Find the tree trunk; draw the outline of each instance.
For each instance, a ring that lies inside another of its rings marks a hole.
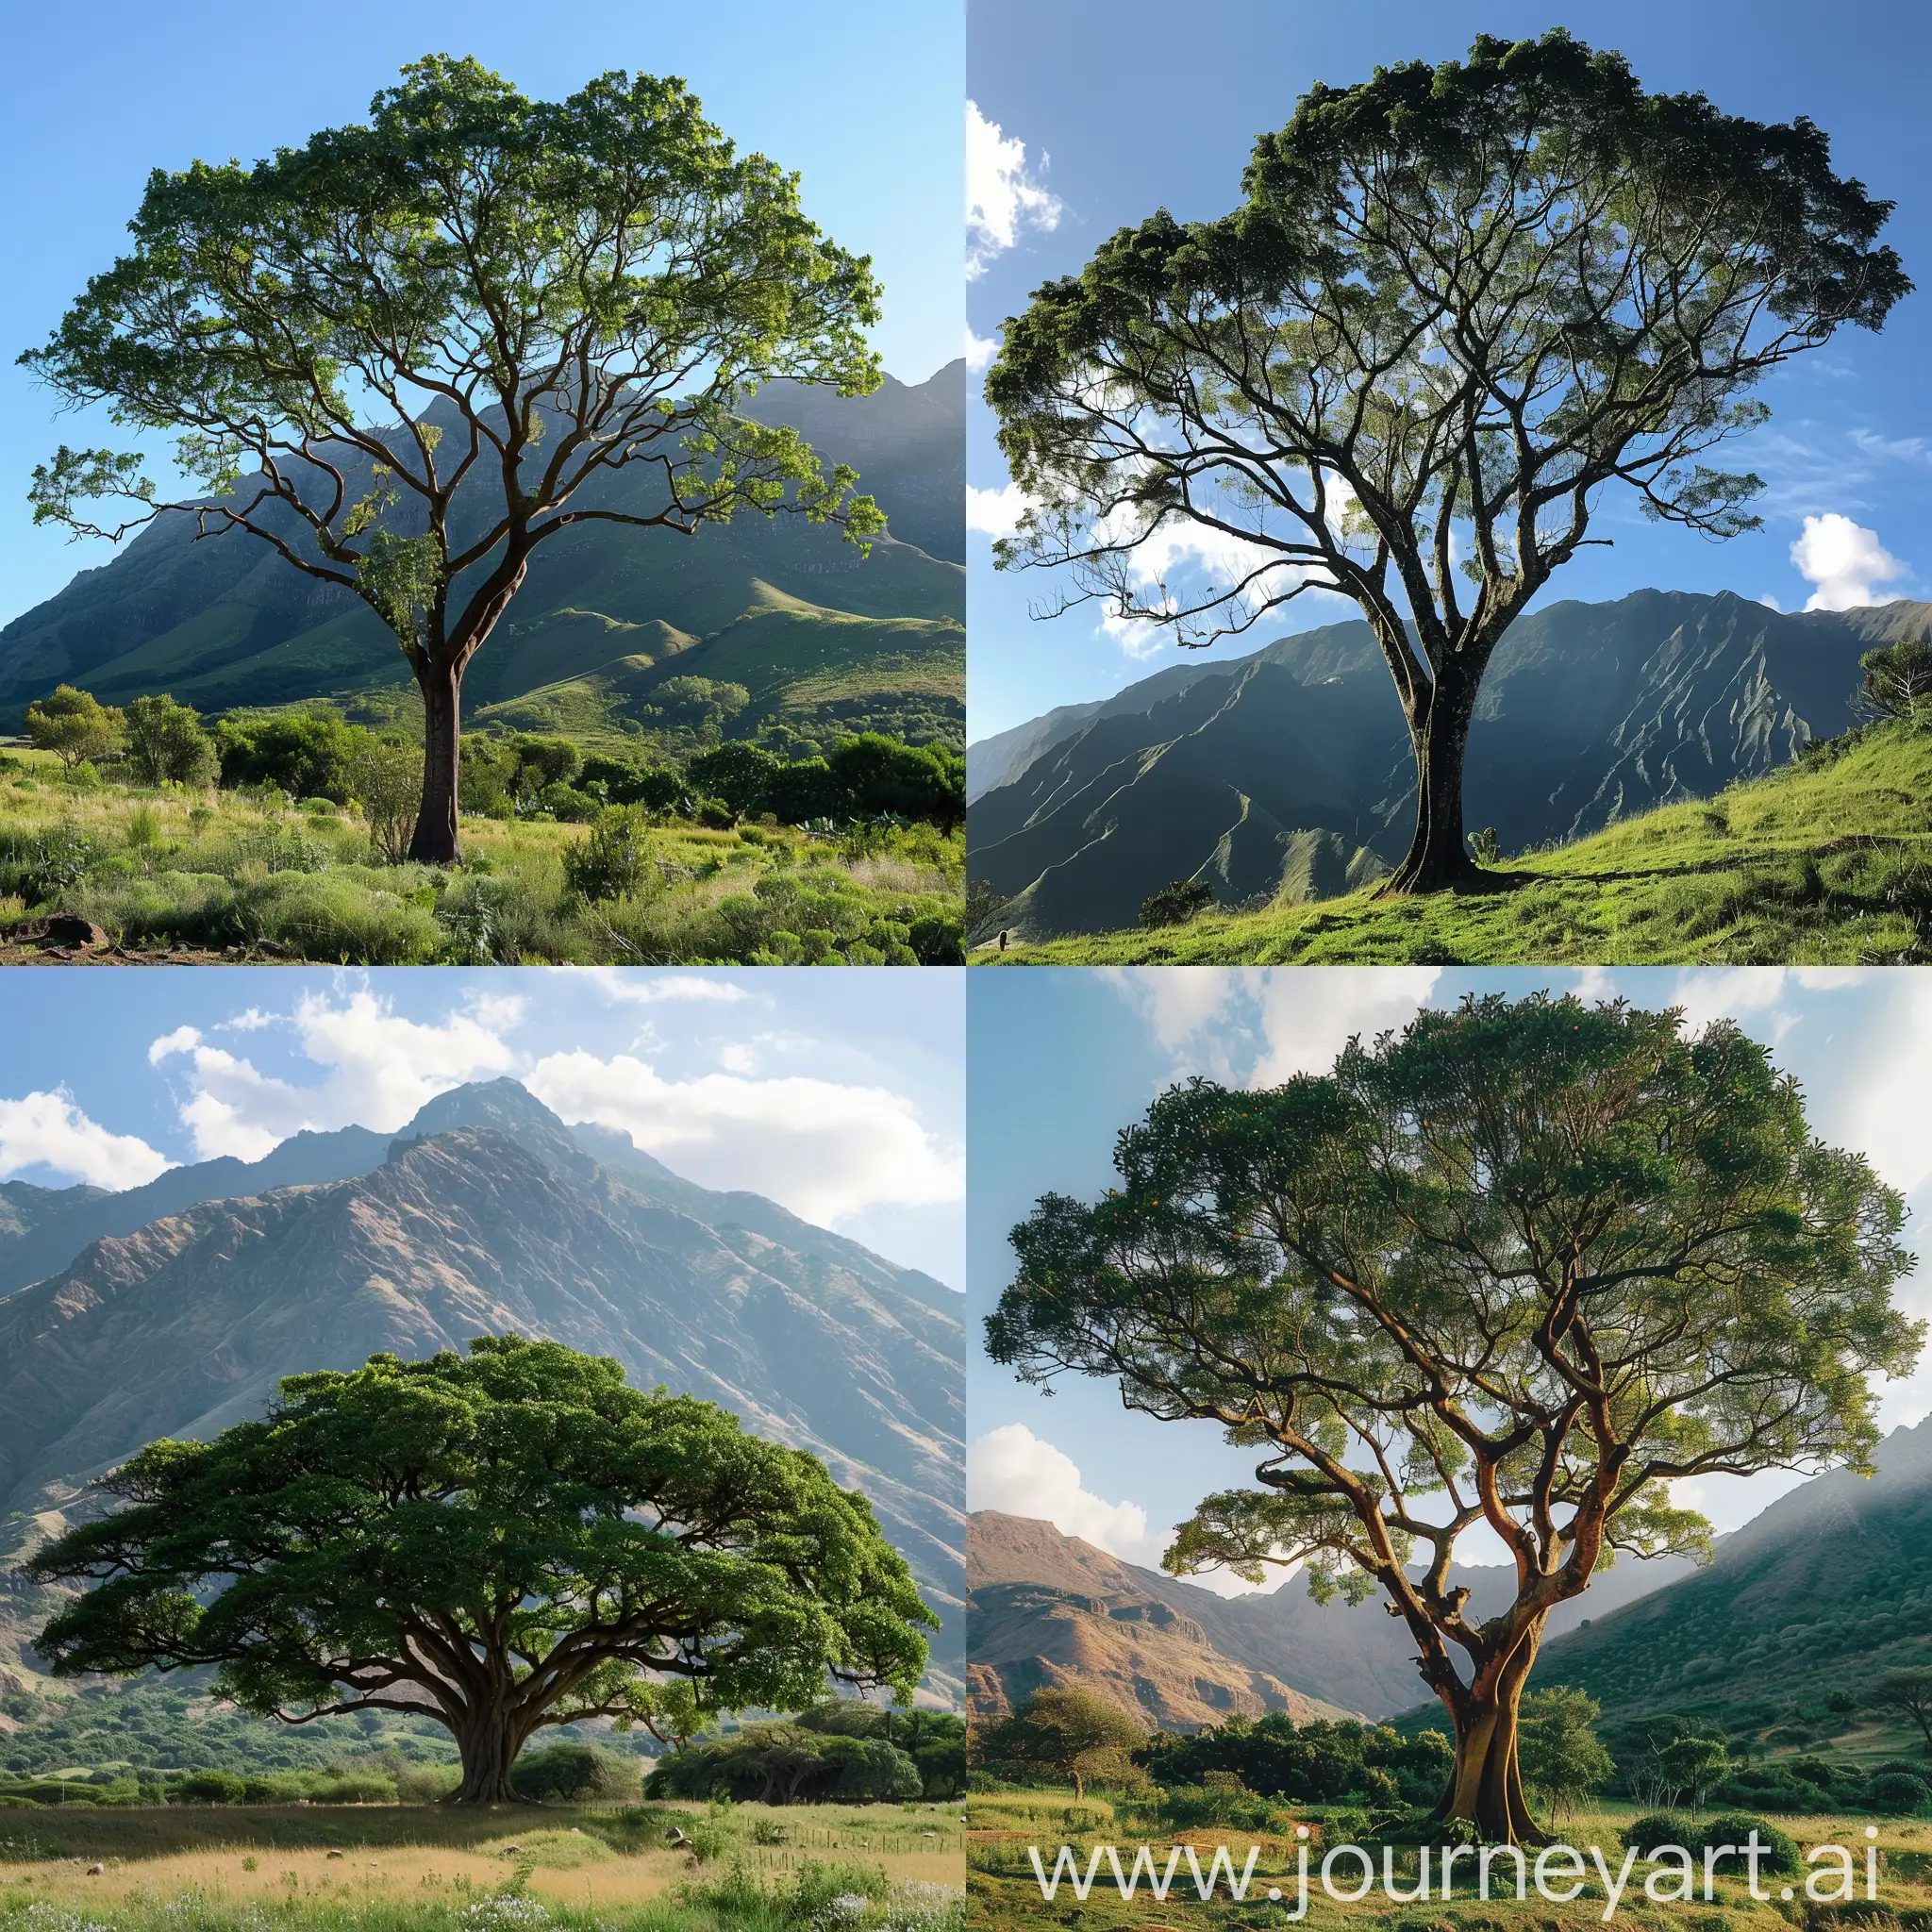
[[[458,801],[460,668],[430,658],[418,666],[417,675],[425,709],[425,756],[422,799],[408,854],[410,861],[437,865],[455,864],[459,858]]]
[[[1549,1842],[1548,1835],[1537,1824],[1524,1793],[1517,1753],[1520,1699],[1537,1651],[1539,1632],[1528,1635],[1489,1681],[1481,1674],[1450,1710],[1455,1725],[1455,1760],[1448,1785],[1432,1816],[1439,1822],[1458,1821],[1473,1824],[1483,1842],[1539,1845]]]
[[[1462,783],[1467,741],[1480,671],[1473,676],[1460,671],[1439,674],[1420,719],[1411,720],[1410,731],[1417,780],[1417,818],[1409,850],[1399,867],[1382,886],[1379,896],[1403,896],[1451,890],[1474,883],[1480,875],[1466,848],[1462,809]]]
[[[508,1777],[520,1744],[503,1712],[486,1710],[477,1714],[467,1727],[457,1735],[462,1768],[461,1785],[442,1802],[459,1805],[484,1805],[518,1802]]]

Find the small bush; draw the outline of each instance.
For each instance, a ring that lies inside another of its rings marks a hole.
[[[399,866],[407,858],[421,803],[425,758],[420,747],[404,740],[371,737],[358,745],[350,762],[349,780],[353,794],[370,828],[371,841],[379,861]]]
[[[1744,1813],[1725,1813],[1698,1824],[1676,1814],[1661,1813],[1638,1817],[1623,1833],[1624,1845],[1647,1856],[1665,1844],[1681,1846],[1700,1858],[1705,1852],[1724,1845],[1742,1846],[1754,1830],[1765,1851],[1758,1869],[1766,1874],[1792,1874],[1801,1869],[1797,1841],[1764,1819]],[[1717,1858],[1714,1868],[1718,1873],[1741,1874],[1746,1866],[1741,1855]]]
[[[1205,882],[1191,879],[1171,881],[1141,904],[1138,922],[1144,930],[1184,925],[1215,902],[1215,893]]]
[[[640,1786],[640,1768],[636,1761],[594,1746],[565,1742],[522,1756],[511,1769],[510,1782],[518,1796],[531,1802],[583,1802],[595,1799],[637,1798]]]
[[[242,1803],[247,1791],[247,1780],[236,1773],[214,1770],[189,1773],[174,1789],[173,1794],[179,1802],[194,1804],[229,1805]]]
[[[607,809],[587,837],[567,848],[562,860],[565,887],[575,896],[590,904],[625,897],[634,892],[649,874],[649,838],[637,811],[624,808]]]
[[[1932,1798],[1932,1787],[1920,1775],[1907,1772],[1890,1771],[1874,1774],[1866,1788],[1868,1801],[1872,1808],[1890,1813],[1907,1813],[1917,1809]]]

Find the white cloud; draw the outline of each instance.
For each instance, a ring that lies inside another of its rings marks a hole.
[[[1170,967],[1151,969],[1098,968],[1095,972],[1121,996],[1145,1015],[1163,1049],[1174,1053],[1225,1015],[1243,983],[1243,975],[1235,969],[1209,967]]]
[[[1773,966],[1687,970],[1678,977],[1670,1002],[1683,1009],[1682,1031],[1690,1038],[1700,1034],[1714,1021],[1722,1018],[1733,1020],[1748,1032],[1771,1033],[1774,1041],[1785,1028],[1774,1019],[1771,1027],[1753,1027],[1745,1016],[1776,1013],[1788,984],[1787,969]],[[1788,1024],[1790,1016],[1779,1015]]]
[[[1061,1449],[1035,1436],[1024,1424],[1011,1424],[991,1430],[969,1444],[967,1477],[969,1507],[1047,1521],[1066,1535],[1077,1537],[1125,1561],[1156,1565],[1172,1535],[1151,1535],[1145,1509],[1133,1502],[1108,1503],[1083,1487],[1079,1467]]]
[[[64,1091],[31,1092],[20,1098],[0,1099],[0,1180],[32,1168],[44,1167],[62,1176],[115,1191],[145,1184],[175,1164],[138,1137],[110,1132],[83,1112]]]
[[[1349,1039],[1357,1034],[1371,1041],[1382,1031],[1404,1026],[1426,1004],[1441,974],[1437,967],[1379,968],[1370,972],[1338,972],[1328,968],[1224,969],[1209,966],[1147,969],[1095,968],[1115,991],[1144,1014],[1161,1048],[1176,1057],[1175,1077],[1195,1072],[1253,1087],[1278,1085],[1296,1074],[1327,1072]]]
[[[1145,1507],[1132,1501],[1110,1503],[1085,1488],[1079,1467],[1058,1447],[1036,1436],[1023,1424],[997,1426],[969,1443],[967,1476],[969,1507],[1051,1522],[1063,1534],[1078,1538],[1124,1561],[1157,1569],[1175,1532],[1150,1528]],[[1274,1590],[1300,1567],[1296,1564],[1273,1571],[1259,1587],[1224,1569],[1208,1570],[1185,1580],[1227,1598]]]
[[[1282,1083],[1294,1074],[1326,1073],[1350,1038],[1358,1034],[1369,1041],[1383,1031],[1404,1027],[1426,1003],[1441,973],[1437,967],[1392,967],[1365,972],[1336,973],[1332,968],[1287,968],[1269,971],[1260,988],[1261,1025],[1267,1047],[1249,1082],[1257,1088]]]
[[[1878,981],[1885,1008],[1862,1028],[1863,1039],[1840,1059],[1843,1085],[1832,1100],[1832,1138],[1865,1154],[1883,1180],[1906,1192],[1913,1192],[1932,1181],[1932,1110],[1924,1103],[1928,1066],[1932,1066],[1932,975],[1916,971],[1884,974]]]
[[[1062,204],[1029,170],[1024,143],[1017,138],[1004,135],[999,125],[986,119],[973,101],[966,103],[966,180],[967,276],[977,278],[997,256],[1013,247],[1025,230],[1053,231],[1061,216]]]
[[[325,993],[304,993],[292,1014],[274,1018],[294,1031],[306,1059],[327,1072],[316,1085],[302,1085],[262,1073],[252,1061],[208,1043],[196,1029],[184,1025],[156,1040],[148,1050],[151,1064],[185,1061],[191,1091],[178,1110],[201,1158],[260,1158],[291,1135],[302,1130],[329,1131],[354,1123],[382,1133],[399,1129],[433,1096],[468,1081],[510,1071],[516,1056],[503,1036],[522,1020],[523,1000],[514,994],[484,998],[436,1024],[398,1017],[391,1002],[363,987],[338,1000]]]
[[[1020,518],[1029,505],[1019,484],[1010,483],[999,489],[990,490],[968,486],[966,522],[968,529],[997,537],[1010,536],[1016,531]]]
[[[1771,609],[1775,612],[1782,612],[1782,607],[1777,597],[1774,594],[1768,592],[1760,595],[1757,600],[1762,606]]]
[[[1000,346],[996,340],[977,336],[969,325],[966,330],[965,359],[969,370],[976,372],[986,369]]]
[[[1836,512],[1805,516],[1800,536],[1790,546],[1790,559],[1801,575],[1816,587],[1804,608],[1807,610],[1841,610],[1890,600],[1878,595],[1877,585],[1907,575],[1907,567],[1885,549],[1874,532]]]
[[[1317,579],[1317,587],[1302,594],[1336,598],[1343,594],[1320,582],[1322,573],[1310,567],[1286,564],[1274,548],[1179,517],[1164,522],[1126,555],[1132,591],[1140,604],[1165,611],[1189,606],[1196,592],[1171,590],[1172,579],[1198,579],[1200,594],[1234,591],[1263,565],[1274,564],[1273,571],[1251,586],[1251,594],[1281,595],[1298,580]],[[1134,658],[1146,658],[1173,639],[1169,628],[1145,619],[1122,617],[1109,607],[1099,619],[1098,629]],[[1094,533],[1104,541],[1131,534],[1124,522],[1113,529],[1104,519]]]
[[[827,1225],[877,1206],[920,1207],[958,1201],[963,1189],[963,1161],[928,1133],[909,1098],[885,1089],[795,1076],[758,1079],[726,1071],[682,1081],[666,1079],[646,1062],[625,1054],[605,1060],[580,1049],[539,1060],[525,1084],[566,1122],[592,1122],[627,1132],[635,1143],[704,1186],[749,1189],[769,1195],[807,1220]]]
[[[662,974],[648,969],[606,967],[583,969],[609,998],[628,1003],[693,1002],[739,1003],[754,997],[743,986],[731,980],[691,974]]]

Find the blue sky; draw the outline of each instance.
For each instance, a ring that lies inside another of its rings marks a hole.
[[[1068,0],[1046,9],[1021,0],[973,0],[967,81],[984,126],[969,156],[969,199],[985,210],[968,297],[969,328],[985,342],[1047,277],[1076,272],[1102,240],[1165,205],[1180,219],[1213,218],[1238,204],[1240,175],[1257,133],[1282,125],[1309,83],[1352,84],[1382,62],[1458,58],[1477,31],[1528,37],[1562,24],[1588,43],[1620,49],[1652,91],[1703,90],[1724,109],[1772,121],[1808,115],[1831,135],[1835,166],[1899,205],[1885,233],[1923,289],[1899,306],[1881,338],[1849,330],[1762,386],[1774,421],[1740,450],[1767,481],[1764,531],[1723,544],[1640,521],[1629,504],[1607,498],[1591,531],[1615,546],[1582,552],[1541,598],[1608,599],[1643,586],[1775,597],[1785,610],[1855,585],[1885,597],[1932,598],[1932,544],[1923,538],[1932,508],[1932,133],[1924,108],[1924,76],[1932,65],[1932,13],[1899,0],[1846,0],[1828,9],[1792,0],[1593,0],[1555,9],[1512,0],[1377,0],[1374,7],[1319,8],[1291,0],[1217,0],[1176,13],[1153,0]],[[1094,606],[1042,624],[1027,616],[1051,591],[1042,574],[992,572],[989,533],[975,528],[970,542],[971,735],[976,741],[1060,704],[1103,696],[1178,658],[1170,644],[1138,657],[1101,630]],[[1217,656],[1255,649],[1274,636],[1354,616],[1341,598],[1307,596]],[[1007,485],[987,409],[975,400],[969,433],[969,484],[991,492]],[[1843,518],[1811,559],[1826,581],[1807,580],[1790,555],[1808,518]],[[976,521],[997,523],[1001,505],[980,498]],[[1872,575],[1880,550],[1897,573]]]
[[[186,12],[123,0],[8,9],[0,85],[0,169],[12,186],[0,213],[0,624],[52,594],[78,569],[108,561],[110,547],[32,528],[25,498],[31,470],[58,445],[126,436],[94,415],[58,419],[14,357],[46,339],[67,305],[120,251],[149,171],[203,158],[253,160],[325,126],[358,121],[402,64],[429,52],[471,53],[533,95],[558,98],[611,67],[682,75],[727,134],[801,174],[806,209],[842,245],[872,254],[886,294],[877,343],[892,375],[918,383],[959,353],[963,0],[854,0],[831,16],[774,0],[742,0],[728,9],[679,7],[654,0],[576,0],[564,15],[494,0],[412,0],[401,7],[354,0],[324,10],[208,0]]]
[[[436,1093],[467,1081],[516,1076],[564,1119],[616,1126],[676,1172],[709,1188],[751,1190],[957,1287],[963,1278],[963,974],[869,968],[844,972],[395,968],[378,973],[237,968],[124,971],[0,969],[0,1179],[124,1188],[147,1181],[167,1165],[224,1155],[257,1160],[294,1131],[356,1125],[394,1132]]]
[[[1254,1456],[1228,1448],[1211,1424],[1164,1424],[1124,1411],[1111,1384],[1068,1376],[1049,1397],[985,1358],[980,1323],[1012,1275],[1008,1232],[1048,1191],[1091,1199],[1110,1184],[1113,1139],[1167,1085],[1194,1073],[1254,1087],[1328,1068],[1347,1038],[1401,1026],[1424,1004],[1445,1008],[1469,991],[1578,991],[1588,997],[1622,996],[1653,1009],[1681,1005],[1693,1025],[1730,1016],[1803,1082],[1813,1129],[1829,1142],[1860,1150],[1910,1204],[1906,1243],[1924,1253],[1932,1223],[1932,1121],[1923,1106],[1932,1055],[1932,974],[1890,969],[1520,970],[1153,968],[969,973],[969,1139],[973,1168],[968,1226],[970,1504],[1044,1518],[1135,1561],[1154,1562],[1170,1531],[1210,1490],[1251,1482]],[[1685,1486],[1690,1500],[1723,1528],[1743,1522],[1800,1478],[1773,1474]],[[1932,1351],[1914,1378],[1885,1388],[1880,1419],[1889,1430],[1932,1413]],[[1932,1254],[1898,1293],[1915,1315],[1932,1314]],[[1469,1560],[1497,1561],[1501,1552],[1469,1539]]]

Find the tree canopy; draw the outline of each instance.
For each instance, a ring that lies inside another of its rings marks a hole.
[[[884,525],[849,468],[828,470],[792,429],[751,422],[741,405],[774,377],[867,394],[883,377],[864,333],[879,315],[871,262],[830,242],[801,211],[798,177],[725,139],[680,80],[608,72],[558,103],[531,100],[473,59],[429,56],[373,100],[369,124],[326,129],[252,166],[204,163],[150,176],[125,256],[91,281],[45,345],[20,358],[72,404],[104,403],[124,426],[176,432],[175,462],[205,494],[164,500],[135,452],[62,448],[34,474],[35,518],[117,540],[172,508],[194,517],[199,537],[244,531],[304,574],[359,598],[395,635],[424,693],[427,740],[415,858],[456,857],[459,687],[464,669],[514,598],[537,548],[574,525],[599,522],[687,534],[741,511],[835,522],[860,543]],[[621,471],[633,477],[625,495],[589,487]]]
[[[1535,1835],[1516,1760],[1516,1708],[1549,1612],[1621,1553],[1708,1555],[1708,1526],[1671,1493],[1687,1477],[1869,1463],[1876,1434],[1870,1377],[1905,1372],[1924,1338],[1890,1297],[1912,1259],[1899,1243],[1904,1204],[1858,1155],[1826,1147],[1808,1132],[1800,1089],[1729,1022],[1685,1039],[1677,1015],[1541,995],[1473,999],[1341,1054],[1331,1074],[1246,1092],[1197,1078],[1162,1095],[1117,1141],[1119,1186],[1092,1204],[1048,1195],[1012,1234],[1019,1270],[986,1325],[990,1355],[1039,1383],[1071,1371],[1115,1379],[1125,1406],[1166,1421],[1208,1420],[1260,1454],[1255,1486],[1206,1497],[1162,1560],[1176,1574],[1222,1564],[1257,1581],[1268,1563],[1304,1562],[1317,1596],[1383,1594],[1417,1643],[1421,1673],[1454,1722],[1457,1759],[1440,1811],[1502,1840]],[[1479,1526],[1501,1541],[1516,1575],[1511,1605],[1477,1624],[1449,1577],[1458,1541]]]
[[[1080,274],[1046,284],[1006,330],[986,387],[1011,475],[1030,504],[1015,534],[995,546],[1002,566],[1071,566],[1074,591],[1194,646],[1242,631],[1312,589],[1338,591],[1357,603],[1386,658],[1411,737],[1419,785],[1417,832],[1391,890],[1435,889],[1468,875],[1460,801],[1462,758],[1478,684],[1507,626],[1582,544],[1605,487],[1633,490],[1643,513],[1719,539],[1751,527],[1757,477],[1705,461],[1717,445],[1767,415],[1752,389],[1765,374],[1848,325],[1875,330],[1910,286],[1895,252],[1875,240],[1892,206],[1832,171],[1826,136],[1807,119],[1773,125],[1721,112],[1701,93],[1646,94],[1620,55],[1591,50],[1557,28],[1537,40],[1477,39],[1464,62],[1397,64],[1351,88],[1312,87],[1283,128],[1256,142],[1240,208],[1220,219],[1182,223],[1163,209],[1105,242]],[[1192,548],[1208,560],[1186,586],[1159,562]]]
[[[34,1640],[58,1674],[218,1664],[223,1690],[243,1707],[296,1724],[346,1712],[385,1709],[433,1719],[453,1733],[462,1757],[461,1802],[507,1801],[516,1753],[541,1728],[599,1716],[683,1735],[707,1712],[809,1705],[832,1676],[908,1696],[926,1658],[920,1627],[936,1622],[860,1494],[841,1490],[812,1456],[753,1437],[713,1404],[626,1387],[620,1365],[552,1343],[504,1336],[413,1363],[379,1354],[359,1370],[290,1376],[267,1417],[231,1426],[209,1442],[158,1441],[100,1480],[124,1506],[55,1540],[27,1565],[37,1580],[91,1583]]]
[[[1147,1745],[1149,1726],[1108,1699],[1075,1685],[1048,1685],[1040,1688],[1008,1717],[987,1727],[974,1741],[978,1761],[1024,1775],[1064,1777],[1073,1783],[1076,1798],[1083,1798],[1088,1781],[1115,1782],[1135,1775],[1132,1754]]]

